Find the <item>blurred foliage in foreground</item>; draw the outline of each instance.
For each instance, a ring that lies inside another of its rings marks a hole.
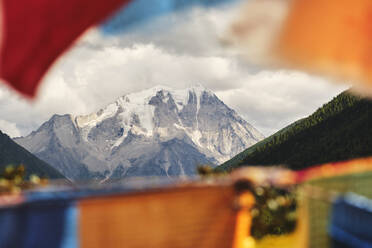
[[[0,194],[11,193],[19,193],[23,190],[32,188],[38,186],[40,186],[48,184],[48,179],[44,178],[41,178],[35,174],[31,174],[27,180],[26,175],[25,167],[22,165],[17,166],[7,165],[4,170],[0,172]]]
[[[256,239],[260,239],[268,235],[280,235],[294,232],[297,224],[297,206],[296,195],[293,191],[295,189],[283,189],[270,186],[258,186],[254,189],[255,205],[251,211],[253,219],[251,234]]]
[[[198,165],[196,168],[196,174],[203,178],[207,178],[211,177],[214,178],[217,176],[223,176],[229,174],[229,172],[225,171],[218,170],[220,171],[218,171],[213,168],[213,166],[207,164],[205,165]]]
[[[269,235],[280,235],[294,232],[297,224],[297,197],[295,193],[295,189],[287,189],[279,188],[268,185],[264,185],[260,186],[256,186],[252,191],[255,198],[255,205],[251,211],[251,215],[253,219],[251,232],[253,237],[256,239],[261,239]],[[210,165],[201,165],[197,167],[197,174],[203,178],[217,177],[228,173],[226,172],[216,171]]]

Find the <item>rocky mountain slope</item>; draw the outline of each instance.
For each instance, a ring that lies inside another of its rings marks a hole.
[[[15,141],[65,174],[68,178],[76,180],[93,179],[103,180],[133,176],[180,176],[191,175],[195,173],[195,167],[199,164],[217,164],[227,160],[263,138],[261,134],[252,126],[244,120],[233,110],[227,106],[211,91],[198,85],[186,89],[175,90],[162,86],[158,86],[141,92],[125,95],[97,112],[85,116],[55,115],[38,129],[26,137],[18,138]]]

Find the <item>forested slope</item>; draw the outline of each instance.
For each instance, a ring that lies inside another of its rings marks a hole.
[[[244,165],[274,165],[283,164],[288,166],[293,169],[301,169],[312,165],[335,161],[344,160],[359,157],[372,156],[372,101],[355,96],[346,91],[337,96],[331,101],[324,105],[311,115],[292,124],[253,146],[249,148],[215,169],[218,171],[226,171]]]
[[[29,176],[30,174],[34,174],[52,179],[59,178],[65,178],[60,172],[55,169],[45,162],[39,159],[22,147],[13,141],[9,136],[5,134],[0,131],[0,172],[8,165],[17,165],[24,164],[26,171],[26,176]]]

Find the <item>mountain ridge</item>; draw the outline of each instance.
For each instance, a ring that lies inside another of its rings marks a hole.
[[[47,161],[65,173],[71,179],[89,179],[106,180],[110,177],[145,176],[186,176],[195,173],[197,164],[217,164],[264,138],[255,128],[243,119],[232,109],[226,105],[211,91],[199,85],[184,89],[176,90],[169,87],[157,86],[140,92],[132,93],[119,97],[116,101],[97,111],[88,115],[77,116],[67,115],[55,115],[28,136],[14,139],[16,142],[32,151],[37,156]],[[178,147],[177,151],[172,147],[170,143]]]

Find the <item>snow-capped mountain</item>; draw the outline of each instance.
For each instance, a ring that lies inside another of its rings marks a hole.
[[[103,180],[133,176],[181,176],[194,174],[196,166],[200,164],[217,164],[227,160],[264,137],[251,125],[244,120],[234,111],[217,98],[215,94],[201,86],[197,85],[186,89],[174,90],[163,86],[159,86],[143,91],[122,96],[113,103],[95,113],[85,116],[55,115],[38,129],[26,137],[16,138],[16,142],[59,170],[70,179],[96,179]]]

